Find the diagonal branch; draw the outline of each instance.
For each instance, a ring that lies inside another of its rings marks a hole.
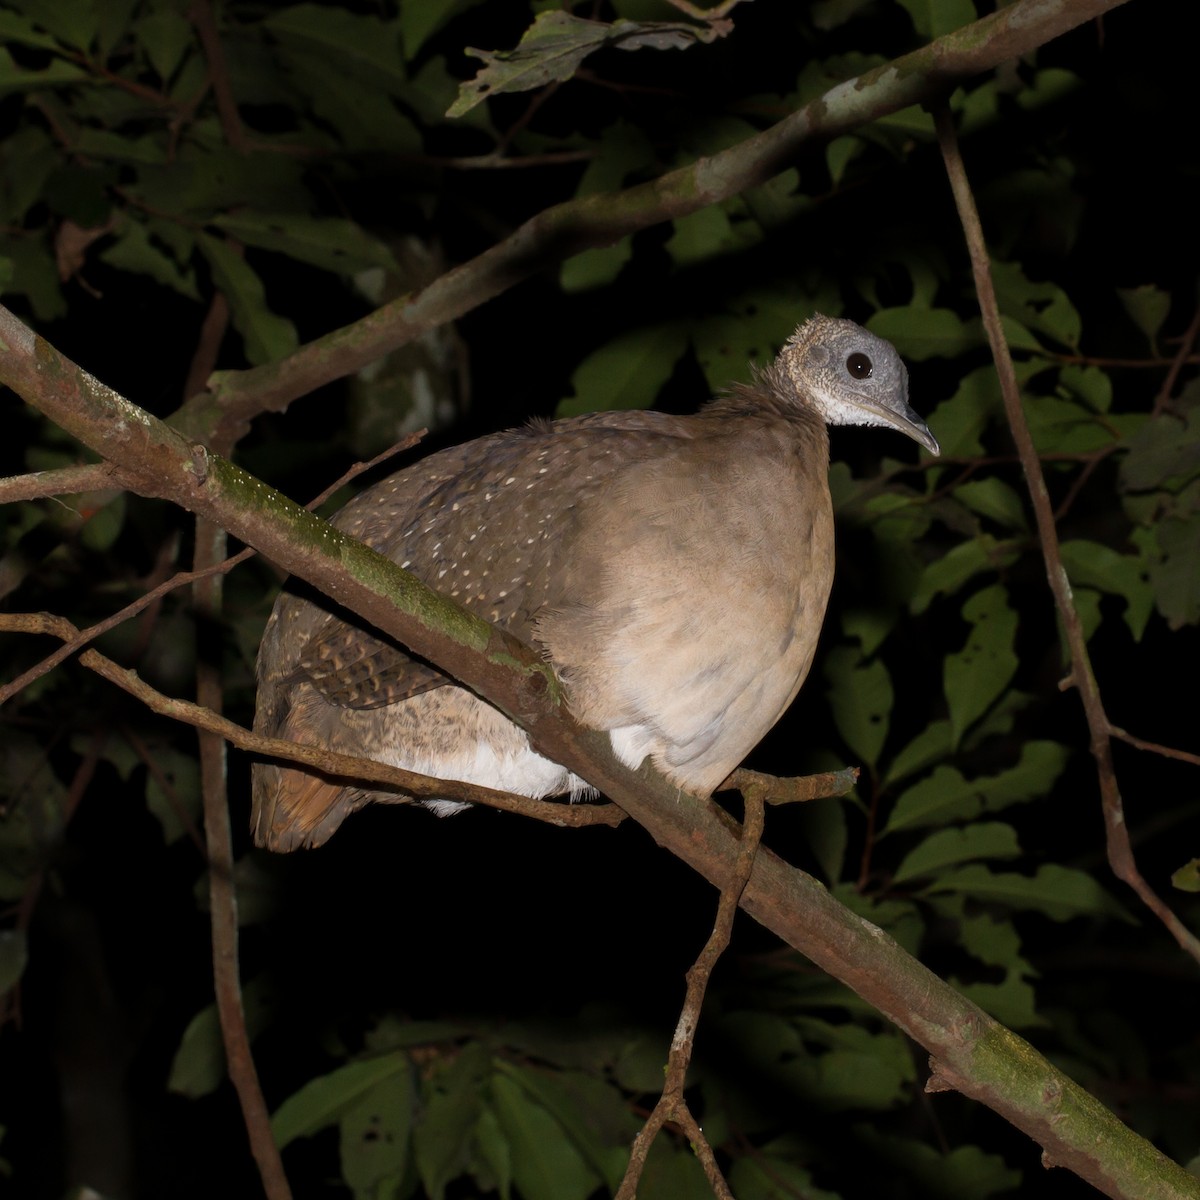
[[[1143,878],[1136,865],[1112,757],[1111,738],[1112,730],[1090,660],[1086,639],[1062,560],[1054,513],[1034,441],[1021,404],[1019,385],[1003,330],[982,229],[958,145],[952,114],[944,104],[935,111],[935,121],[944,161],[970,255],[983,322],[993,354],[1008,420],[1030,493],[1049,584],[1063,628],[1071,666],[1069,682],[1078,691],[1089,730],[1091,752],[1096,764],[1106,830],[1108,859],[1115,874],[1135,891],[1144,904],[1156,914],[1186,952],[1200,962],[1200,939],[1188,929]]]
[[[542,211],[485,253],[448,271],[419,292],[402,296],[357,322],[317,338],[283,360],[240,372],[217,372],[210,381],[210,391],[193,397],[173,419],[173,424],[214,446],[234,446],[254,416],[281,409],[316,387],[350,374],[434,328],[457,318],[553,264],[589,248],[608,245],[633,232],[692,213],[764,183],[792,166],[803,147],[835,138],[883,116],[940,95],[957,82],[1005,63],[1118,6],[1126,0],[1020,0],[898,59],[842,83],[772,127],[736,145],[637,186],[617,192],[579,197]]]
[[[618,825],[626,818],[615,805],[590,805],[570,806],[500,791],[475,784],[434,778],[376,761],[258,734],[199,704],[163,695],[136,675],[95,650],[85,650],[79,662],[143,703],[150,711],[220,737],[244,751],[309,767],[334,779],[371,785],[396,792],[398,804],[420,796],[449,799],[495,808],[561,826]],[[79,630],[66,618],[47,613],[0,614],[0,631],[52,635],[71,645],[78,641]],[[828,783],[822,794],[841,794],[852,784],[840,773],[811,777]],[[791,784],[790,780],[772,781],[768,783]]]
[[[764,803],[771,781],[748,771],[741,782],[745,804],[745,815],[734,875],[721,893],[713,929],[695,962],[687,972],[685,998],[671,1043],[663,1093],[634,1142],[626,1172],[614,1200],[633,1200],[653,1142],[663,1125],[671,1119],[682,1127],[703,1167],[717,1200],[732,1200],[732,1193],[717,1163],[710,1144],[686,1101],[684,1091],[703,1003],[712,972],[730,942],[734,919],[761,843],[765,817]]]

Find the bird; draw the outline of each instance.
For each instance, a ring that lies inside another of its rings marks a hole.
[[[616,410],[529,424],[439,451],[365,489],[333,517],[335,527],[373,547],[441,593],[542,651],[556,674],[571,714],[585,727],[607,732],[615,757],[634,769],[647,758],[683,791],[709,797],[787,710],[811,668],[834,575],[834,521],[828,481],[829,425],[889,426],[937,455],[939,442],[908,402],[907,370],[893,345],[850,320],[814,314],[798,327],[772,362],[689,415]],[[434,666],[320,596],[294,583],[284,586],[267,623],[258,654],[256,732],[531,797],[591,795],[586,781],[535,751],[523,729]],[[322,844],[351,812],[372,801],[410,800],[265,760],[253,766],[251,829],[257,844],[281,851]],[[443,816],[469,806],[434,797],[419,802]]]

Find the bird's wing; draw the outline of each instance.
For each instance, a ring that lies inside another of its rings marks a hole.
[[[437,453],[365,490],[334,517],[333,523],[411,571],[430,586],[518,637],[531,640],[538,612],[556,600],[579,514],[621,468],[660,452],[662,439],[680,436],[675,419],[652,413],[617,411],[498,434]],[[277,614],[277,642],[287,640],[289,661],[281,664],[276,678],[283,687],[308,682],[334,706],[356,708],[380,708],[454,682],[442,672],[316,595],[285,597]]]

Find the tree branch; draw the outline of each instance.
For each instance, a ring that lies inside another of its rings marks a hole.
[[[665,1121],[673,1120],[682,1127],[701,1162],[717,1200],[733,1200],[732,1193],[719,1168],[711,1146],[686,1102],[684,1090],[703,1004],[713,969],[729,944],[736,913],[761,842],[765,816],[764,802],[772,781],[747,771],[740,784],[746,806],[734,876],[722,891],[712,932],[687,975],[685,998],[671,1043],[662,1095],[635,1140],[626,1172],[614,1200],[633,1200],[653,1142]]]
[[[1156,914],[1185,951],[1200,962],[1200,942],[1148,884],[1137,868],[1113,762],[1110,735],[1112,730],[1091,663],[1086,639],[1062,559],[1053,509],[1033,438],[1021,404],[1019,385],[1005,336],[991,276],[990,263],[983,232],[957,141],[952,114],[946,106],[939,106],[935,113],[936,128],[948,176],[969,251],[983,323],[993,355],[1008,420],[1030,494],[1049,585],[1062,624],[1071,668],[1069,679],[1079,694],[1089,731],[1091,752],[1096,764],[1106,830],[1108,858],[1114,873],[1132,888],[1147,907]]]
[[[106,463],[94,463],[41,471],[0,479],[0,504],[112,489],[113,484],[110,465]]]
[[[209,443],[221,447],[236,444],[251,420],[260,413],[281,410],[298,397],[357,370],[436,327],[462,316],[546,267],[589,248],[609,245],[638,230],[698,211],[765,182],[792,166],[800,150],[810,143],[832,139],[881,117],[942,94],[956,83],[1013,59],[1120,5],[1126,0],[1020,0],[894,61],[842,83],[772,127],[732,147],[624,191],[579,197],[542,211],[485,253],[448,271],[419,292],[401,297],[356,322],[316,339],[283,360],[240,372],[217,372],[210,381],[210,391],[191,398],[172,423]]]
[[[135,671],[122,667],[93,649],[80,654],[80,663],[131,695],[155,713],[221,737],[243,751],[306,766],[345,783],[360,783],[398,792],[397,804],[416,798],[433,797],[463,801],[526,816],[554,825],[576,827],[601,824],[616,826],[626,818],[615,805],[570,805],[534,799],[464,782],[434,778],[383,763],[255,733],[202,705],[166,696],[139,678]],[[48,634],[72,645],[79,644],[79,630],[66,618],[47,613],[0,614],[0,632]]]

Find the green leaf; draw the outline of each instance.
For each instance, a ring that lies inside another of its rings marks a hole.
[[[1090,586],[1105,592],[1122,596],[1126,602],[1124,618],[1135,639],[1140,639],[1154,606],[1154,592],[1146,566],[1140,555],[1122,555],[1102,544],[1085,540],[1071,540],[1061,544],[1062,561],[1072,585]]]
[[[1153,284],[1147,283],[1134,288],[1116,288],[1117,295],[1130,319],[1146,337],[1151,353],[1158,353],[1158,336],[1162,326],[1169,314],[1172,302],[1171,295]]]
[[[687,334],[682,322],[631,330],[588,355],[572,376],[573,398],[560,401],[557,416],[570,416],[593,411],[649,408],[687,347]]]
[[[1153,417],[1127,439],[1126,452],[1121,462],[1120,477],[1123,489],[1134,492],[1161,488],[1176,493],[1200,471],[1200,409],[1192,408],[1182,420],[1177,414],[1164,413]]]
[[[986,1153],[978,1146],[964,1145],[944,1153],[909,1136],[880,1132],[877,1128],[863,1124],[854,1126],[854,1133],[881,1172],[888,1168],[909,1184],[909,1194],[922,1196],[922,1200],[989,1200],[993,1196],[1011,1194],[1022,1182],[1021,1172],[1009,1167],[999,1155]]]
[[[832,685],[829,691],[832,712],[840,735],[854,754],[863,762],[873,767],[877,763],[887,736],[894,695],[889,673],[880,658],[864,661],[856,648],[843,646],[834,648],[826,657],[826,674]]]
[[[908,142],[912,140],[933,140],[935,131],[931,112],[922,105],[911,105],[893,112],[883,114],[864,129],[864,135],[891,146],[892,151],[898,155],[904,153]],[[879,137],[881,131],[885,137]],[[888,135],[892,138],[889,144]]]
[[[379,1084],[393,1076],[411,1070],[411,1061],[403,1051],[397,1051],[381,1055],[349,1062],[329,1073],[309,1081],[282,1103],[271,1118],[272,1131],[277,1145],[281,1150],[298,1137],[306,1137],[337,1122]]]
[[[41,30],[26,16],[7,9],[0,9],[0,41],[7,43],[15,43],[40,49],[56,51],[60,49],[56,40]]]
[[[1113,395],[1112,381],[1107,372],[1094,365],[1080,366],[1073,364],[1066,364],[1059,371],[1059,385],[1071,398],[1082,400],[1094,413],[1107,413],[1111,407]]]
[[[1175,871],[1171,877],[1171,882],[1174,887],[1182,891],[1194,893],[1200,893],[1200,858],[1194,858]]]
[[[1196,565],[1200,560],[1200,513],[1188,519],[1165,518],[1156,529],[1160,555],[1149,560],[1150,578],[1157,604],[1172,630],[1200,623],[1200,590],[1196,583]]]
[[[87,77],[83,70],[58,58],[53,59],[43,68],[36,70],[25,69],[16,64],[7,50],[0,46],[0,95],[18,91],[25,91],[83,82]]]
[[[462,83],[457,97],[446,112],[448,118],[460,117],[492,93],[528,90],[570,79],[584,59],[608,40],[610,27],[600,22],[588,21],[559,10],[539,13],[514,50],[493,52],[467,47],[465,52],[484,62],[484,66],[473,79]]]
[[[884,776],[884,785],[891,785],[947,757],[952,749],[950,722],[944,720],[936,720],[931,722],[922,730],[895,756]]]
[[[1064,291],[1052,282],[1035,282],[1028,279],[1019,263],[993,259],[991,266],[998,302],[1002,312],[1035,332],[1072,349],[1077,349],[1081,331],[1081,318]]]
[[[1101,606],[1103,597],[1101,591],[1080,586],[1072,586],[1071,597],[1085,640],[1089,640],[1100,627],[1103,617]]]
[[[415,1160],[422,1183],[431,1200],[441,1200],[449,1183],[467,1172],[472,1165],[472,1134],[489,1114],[482,1107],[483,1090],[491,1069],[490,1057],[480,1042],[465,1045],[450,1061],[442,1061],[429,1071],[422,1088],[422,1112],[414,1133]],[[504,1159],[498,1148],[484,1143],[483,1152],[494,1167]],[[487,1130],[489,1138],[495,1131]]]
[[[954,497],[973,511],[982,516],[994,521],[1005,529],[1023,532],[1028,528],[1022,499],[1015,489],[998,477],[994,476],[983,480],[970,480],[957,486],[954,490]]]
[[[471,1173],[480,1190],[486,1193],[498,1192],[503,1200],[510,1200],[513,1176],[511,1148],[492,1108],[486,1108],[481,1111],[474,1130],[474,1138],[478,1151]],[[440,1200],[439,1196],[431,1200]]]
[[[262,282],[250,266],[226,244],[208,234],[199,234],[198,244],[208,260],[216,285],[229,301],[233,323],[243,338],[246,355],[251,363],[258,365],[285,357],[297,348],[298,339],[294,325],[289,321],[271,312],[267,306]]]
[[[1013,648],[1017,624],[1017,615],[1008,605],[1006,591],[1001,585],[994,585],[973,595],[962,608],[963,616],[973,625],[966,644],[960,652],[946,656],[943,671],[945,692],[950,712],[953,745],[957,746],[968,728],[989,709],[1011,680],[1017,668],[1017,658]]]
[[[943,455],[961,457],[983,454],[982,435],[987,426],[998,419],[1002,409],[1002,402],[994,368],[990,366],[976,368],[963,376],[954,395],[934,408],[928,417],[929,427],[936,430]]]
[[[1081,871],[1054,864],[1042,865],[1033,877],[1009,873],[995,873],[982,864],[972,864],[941,877],[926,889],[926,894],[933,895],[946,892],[962,894],[978,901],[1001,904],[1013,909],[1038,911],[1056,921],[1065,921],[1080,916],[1111,916],[1136,925],[1130,915],[1095,879]]]
[[[7,221],[14,224],[22,221],[32,206],[41,202],[46,182],[59,164],[59,153],[43,130],[35,127],[26,127],[9,133],[4,138],[4,155],[0,157],[0,210]]]
[[[1018,104],[1027,111],[1035,111],[1042,107],[1060,102],[1070,97],[1083,86],[1083,82],[1078,75],[1071,71],[1056,67],[1043,67],[1034,72],[1032,79],[1027,86],[1020,88],[1014,98]]]
[[[913,361],[923,361],[935,357],[955,357],[980,345],[982,338],[978,321],[965,322],[950,309],[906,307],[880,309],[865,324],[870,331],[893,343],[902,356]]]
[[[938,873],[946,867],[974,859],[1017,858],[1020,854],[1016,833],[1010,825],[997,822],[981,822],[961,828],[942,829],[933,833],[906,855],[898,867],[893,878],[897,883]]]
[[[558,8],[539,13],[514,50],[494,52],[468,47],[466,53],[483,61],[485,65],[473,79],[462,83],[458,96],[445,115],[459,118],[490,94],[525,91],[570,79],[587,56],[608,44],[625,49],[682,49],[697,42],[711,41],[716,35],[710,27],[682,22],[639,22],[620,20],[611,24],[579,18]]]
[[[423,138],[414,121],[400,110],[389,88],[378,86],[369,73],[358,74],[352,70],[330,71],[330,55],[302,42],[287,48],[288,70],[299,88],[310,97],[314,115],[334,129],[340,152],[379,153],[415,155],[423,152]],[[269,209],[281,206],[269,196],[254,198],[254,207]],[[295,194],[291,193],[278,199],[295,203]]]
[[[164,7],[140,17],[136,25],[136,39],[145,50],[152,67],[164,83],[173,76],[194,37],[193,27],[181,13],[169,7]]]
[[[492,1106],[511,1149],[514,1181],[524,1200],[585,1200],[605,1181],[584,1159],[554,1114],[532,1099],[520,1084],[504,1073],[493,1076],[491,1087]]]
[[[724,312],[692,323],[689,330],[697,360],[713,393],[719,393],[732,383],[750,381],[751,363],[764,366],[773,360],[778,348],[795,332],[798,313],[821,309],[829,297],[802,294],[793,287],[767,285],[750,289],[733,297],[723,306]]]
[[[67,45],[79,50],[88,50],[99,28],[101,4],[86,0],[23,0],[19,7],[39,26]]]
[[[627,1159],[625,1143],[636,1129],[636,1123],[631,1128],[625,1103],[619,1092],[608,1083],[581,1072],[555,1073],[535,1070],[497,1059],[495,1071],[516,1083],[547,1112],[552,1113],[566,1135],[589,1167],[598,1173],[613,1193],[619,1187]],[[620,1144],[606,1147],[601,1136],[606,1129],[615,1134]]]
[[[80,532],[80,540],[88,549],[100,552],[110,549],[113,545],[124,527],[127,508],[127,499],[125,493],[121,493],[95,507],[84,510],[85,521]]]
[[[566,293],[575,293],[604,286],[613,282],[632,255],[632,236],[625,236],[611,246],[588,249],[566,260],[560,270],[560,285]]]
[[[1021,803],[1045,794],[1051,789],[1066,763],[1068,753],[1065,747],[1049,741],[1035,741],[1024,744],[1018,765],[996,775],[967,780],[957,768],[941,764],[926,778],[919,781],[900,796],[883,831],[884,834],[906,829],[941,825],[951,821],[969,821],[984,813],[994,813],[1014,803]]]
[[[399,6],[398,20],[405,60],[411,62],[428,39],[454,17],[483,2],[483,0],[420,0],[420,3],[406,3]]]
[[[894,609],[865,608],[843,609],[841,621],[842,628],[847,636],[855,639],[859,642],[863,656],[868,658],[874,655],[889,634],[896,626],[898,615]]]
[[[36,739],[10,727],[0,739],[0,900],[19,900],[24,896],[30,879],[46,866],[57,847],[65,826],[67,811],[67,791],[51,767],[46,751]]]
[[[183,268],[176,259],[159,248],[152,239],[151,229],[139,221],[126,216],[120,221],[116,239],[100,253],[101,260],[118,269],[145,275],[160,284],[169,287],[190,299],[200,301],[194,273],[190,268]]]
[[[1120,439],[1120,433],[1111,417],[1102,423],[1091,411],[1075,401],[1058,396],[1049,396],[1027,391],[1024,396],[1024,407],[1031,434],[1039,451],[1044,454],[1082,454],[1099,450]]]
[[[673,223],[674,232],[665,245],[676,268],[686,267],[734,251],[745,243],[745,239],[736,232],[724,205],[710,205],[693,213],[676,218]]]
[[[898,0],[909,14],[918,33],[924,38],[932,40],[954,31],[976,20],[978,15],[971,0]]]
[[[676,1146],[660,1136],[650,1148],[638,1188],[638,1195],[646,1197],[668,1197],[672,1200],[711,1200],[713,1192],[705,1177],[703,1169],[691,1148]],[[706,1121],[706,1134],[710,1132]]]
[[[4,998],[20,980],[26,966],[28,955],[26,935],[24,929],[0,929],[0,998]]]
[[[863,138],[857,136],[849,135],[833,139],[825,148],[826,163],[832,182],[836,186],[842,182],[847,168],[852,161],[861,155],[866,144]]]
[[[895,1039],[874,1038],[872,1047],[866,1051],[832,1050],[816,1058],[814,1091],[828,1112],[843,1109],[888,1109],[902,1100],[912,1079],[912,1060],[879,1052]]]
[[[618,121],[606,127],[599,137],[595,156],[584,169],[575,196],[587,196],[616,190],[624,185],[629,175],[648,169],[654,163],[655,149],[642,130],[626,122]],[[576,292],[611,283],[632,254],[632,235],[626,235],[612,245],[586,250],[567,259],[560,270],[560,284],[566,292]]]
[[[191,820],[193,831],[200,814],[201,804],[199,766],[195,754],[184,754],[164,745],[158,745],[153,748],[153,769],[146,773],[145,800],[148,808],[161,825],[165,842],[170,846],[188,833],[186,821]]]
[[[392,1192],[381,1190],[381,1186],[389,1181],[398,1187],[407,1169],[412,1128],[416,1107],[417,1092],[414,1070],[410,1062],[407,1070],[397,1072],[378,1082],[344,1113],[339,1124],[340,1161],[343,1181],[353,1190],[357,1200],[372,1200]]]
[[[919,951],[926,929],[922,915],[913,901],[896,899],[881,899],[864,895],[852,883],[841,883],[831,889],[835,897],[852,911],[883,929],[895,939],[898,944],[910,954],[916,955]]]
[[[790,1197],[801,1197],[805,1200],[842,1200],[842,1196],[816,1186],[808,1169],[778,1154],[771,1154],[769,1146],[755,1151],[752,1155],[739,1156],[733,1163],[728,1180],[732,1191],[739,1200],[783,1200]]]
[[[349,72],[372,86],[382,87],[395,96],[402,93],[406,80],[403,57],[400,52],[398,27],[395,21],[385,21],[368,14],[353,13],[340,6],[300,4],[269,14],[262,23],[277,37],[300,43],[331,62],[331,74]]]
[[[1031,976],[1036,974],[1031,965],[1022,957],[1020,938],[1011,921],[997,919],[985,913],[959,917],[960,934],[964,948],[974,957],[986,965],[1000,967]]]
[[[341,218],[310,217],[301,215],[243,211],[214,217],[211,223],[244,243],[279,252],[289,257],[335,273],[350,275],[369,267],[378,267],[394,273],[400,270],[393,254],[386,244],[366,233],[357,223]]]
[[[1009,565],[1017,559],[1016,543],[998,541],[989,534],[983,534],[970,541],[960,542],[947,553],[926,566],[910,600],[910,609],[915,615],[925,611],[937,594],[954,594],[979,573],[993,571]]]
[[[804,841],[815,857],[827,881],[832,884],[840,879],[847,848],[849,835],[844,804],[840,797],[829,797],[797,806],[796,816],[804,835]]]
[[[227,1072],[226,1057],[216,1005],[211,1003],[194,1016],[186,1028],[172,1062],[167,1084],[168,1091],[194,1099],[211,1094],[224,1082]],[[251,1040],[268,1025],[276,1011],[276,998],[266,978],[258,977],[242,986],[242,1001],[247,1032]]]

